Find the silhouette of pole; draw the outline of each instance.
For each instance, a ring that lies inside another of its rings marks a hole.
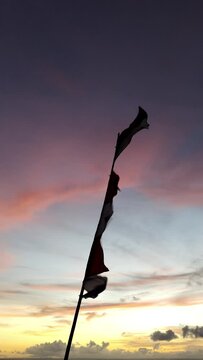
[[[83,281],[81,289],[79,296],[78,302],[76,308],[73,321],[67,345],[65,353],[64,360],[68,360],[71,347],[73,337],[77,321],[82,300],[84,289],[84,281]]]
[[[64,360],[68,360],[69,358],[70,351],[74,334],[75,329],[79,313],[82,300],[84,291],[84,283],[86,275],[86,270],[85,272],[85,276],[83,281],[82,284],[79,296],[78,301],[75,312],[74,316],[70,333],[66,349],[65,353]],[[111,170],[110,174],[112,173],[114,166],[116,158],[116,148],[115,146],[115,151],[111,168]],[[105,193],[105,195],[104,200],[101,212],[100,217],[97,228],[98,228],[105,202],[106,195]],[[110,180],[110,176],[109,175],[108,185],[107,183],[106,194],[107,193],[108,188]],[[88,259],[86,269],[87,271],[87,267],[89,259],[88,257]],[[90,252],[91,254],[91,249]],[[118,135],[119,137],[119,134]],[[117,142],[116,143],[117,145]],[[90,254],[89,255],[90,257]]]

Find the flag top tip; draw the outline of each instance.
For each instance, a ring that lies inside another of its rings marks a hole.
[[[144,116],[144,113],[147,118],[148,116],[148,115],[146,111],[140,106],[138,106],[139,113],[140,112],[142,112]]]

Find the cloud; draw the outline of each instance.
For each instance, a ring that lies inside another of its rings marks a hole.
[[[110,347],[110,342],[102,341],[100,345],[91,339],[86,345],[81,345],[80,343],[76,343],[72,345],[70,355],[71,353],[71,358],[78,359],[102,359],[106,358],[111,359],[158,359],[156,358],[165,359],[195,359],[202,359],[202,351],[198,347],[189,351],[169,352],[166,351],[161,353],[157,352],[160,344],[155,344],[155,346],[151,348],[149,347],[141,347],[136,350],[130,351],[126,350],[122,348],[112,349]],[[67,344],[59,340],[56,341],[43,343],[34,345],[27,348],[23,354],[23,355],[32,356],[32,358],[63,358]]]
[[[38,317],[50,317],[48,316],[55,317],[67,317],[67,311],[71,316],[75,311],[75,306],[64,306],[66,305],[61,306],[41,305],[43,306],[27,307],[20,307],[15,308],[9,307],[7,312],[5,308],[4,310],[0,315],[3,317]],[[103,313],[108,310],[115,309],[125,309],[139,307],[157,306],[158,303],[156,299],[151,301],[138,302],[128,303],[121,303],[117,302],[111,303],[88,303],[84,302],[81,311],[81,315],[86,316],[85,314],[88,312],[95,312],[102,311]]]
[[[149,274],[136,274],[128,275],[128,277],[132,278],[132,280],[125,283],[128,288],[130,285],[133,286],[139,284],[143,285],[144,284],[148,284],[166,282],[170,282],[170,281],[186,279],[186,280],[195,274],[197,273],[195,272],[185,272],[185,273],[165,274],[159,274],[155,273]],[[116,283],[113,283],[113,286],[116,286]],[[122,285],[125,286],[125,284]]]
[[[0,296],[2,297],[6,296],[10,296],[23,295],[23,296],[29,294],[29,292],[21,290],[0,290]]]
[[[168,137],[168,132],[164,129],[165,132],[159,130],[150,137],[143,137],[143,141],[137,143],[137,149],[136,154],[132,154],[129,147],[128,160],[119,162],[118,174],[121,175],[121,187],[135,188],[142,193],[148,196],[158,200],[162,199],[175,205],[199,205],[203,204],[203,170],[201,165],[202,157],[200,150],[193,153],[192,161],[187,160],[191,155],[182,157],[180,154],[178,160],[175,152],[180,144],[174,143],[174,140],[169,141]],[[81,201],[81,197],[94,196],[104,190],[106,182],[102,172],[96,167],[97,163],[101,163],[102,156],[98,151],[94,154],[92,159],[95,165],[90,171],[92,178],[84,181],[79,174],[79,168],[76,167],[71,175],[68,176],[69,181],[65,186],[62,175],[56,180],[55,185],[51,185],[45,173],[40,181],[40,175],[44,168],[45,160],[49,170],[50,178],[54,171],[58,174],[57,164],[62,157],[64,159],[67,150],[71,153],[71,147],[76,146],[71,138],[71,145],[67,147],[64,140],[62,143],[55,138],[55,146],[51,143],[46,144],[46,149],[35,149],[36,153],[32,161],[32,169],[28,169],[32,172],[32,179],[25,184],[23,178],[19,180],[19,184],[16,185],[15,193],[11,195],[8,188],[8,198],[2,198],[0,208],[0,229],[9,228],[19,223],[31,220],[35,214],[46,209],[53,204],[64,202],[70,200],[76,200]],[[81,167],[84,162],[85,169],[90,168],[89,160],[86,157],[79,161]],[[82,155],[84,151],[83,146],[80,146],[80,151]],[[61,173],[67,180],[67,175],[62,170]],[[143,161],[138,161],[141,153]],[[103,161],[106,162],[106,156]],[[27,179],[27,173],[24,177]],[[71,157],[67,161],[71,161]],[[23,171],[27,171],[24,167]],[[185,140],[180,140],[184,143]]]
[[[12,200],[8,200],[1,203],[0,208],[0,229],[8,228],[19,223],[31,220],[34,215],[38,212],[46,209],[53,204],[65,202],[69,200],[77,199],[79,202],[87,196],[88,196],[88,200],[90,195],[95,196],[103,187],[103,181],[96,181],[96,182],[89,184],[78,186],[71,185],[59,188],[47,188],[39,190],[33,191],[25,191],[15,196]]]
[[[159,286],[171,283],[173,284],[176,283],[184,284],[188,288],[191,286],[201,285],[203,280],[203,268],[201,267],[195,270],[177,273],[150,273],[146,274],[138,273],[124,274],[128,279],[118,282],[113,282],[109,283],[108,288],[112,290],[126,291],[126,289],[131,289],[138,288],[138,286]],[[134,296],[130,299],[130,296],[127,300],[131,300],[137,301],[141,300],[137,296],[133,295]],[[121,298],[121,302],[125,302],[127,298]]]
[[[134,333],[130,332],[122,332],[121,335],[123,337],[132,337],[132,334],[134,337]]]
[[[197,294],[193,296],[189,291],[188,293],[173,297],[163,298],[155,298],[148,300],[142,300],[131,302],[119,302],[93,303],[89,303],[84,300],[81,310],[81,315],[87,317],[87,313],[92,312],[100,312],[104,313],[112,309],[116,309],[120,310],[142,308],[148,308],[153,307],[170,305],[183,306],[188,306],[202,304],[202,296]],[[23,308],[25,307],[18,307],[18,309],[12,308],[10,307],[7,312],[5,311],[0,315],[3,317],[34,317],[38,318],[47,317],[58,317],[63,318],[67,317],[67,311],[71,316],[75,310],[75,306],[69,306],[39,305],[39,306]]]
[[[66,343],[65,343],[60,340],[51,343],[49,342],[45,343],[37,344],[33,346],[29,347],[25,350],[25,354],[31,355],[35,357],[63,357],[65,352],[66,347]],[[94,356],[98,354],[101,354],[109,345],[109,343],[104,341],[100,345],[95,342],[91,340],[85,345],[87,346],[76,345],[72,344],[71,352],[74,357],[83,356]]]
[[[95,318],[105,317],[103,316],[107,315],[105,313],[99,314],[96,312],[88,312],[84,313],[84,316],[86,316],[86,320],[90,321],[91,320]]]
[[[120,301],[121,303],[124,302],[138,301],[141,299],[133,295],[128,295],[126,296],[121,298]]]
[[[72,351],[73,353],[87,355],[93,354],[97,354],[102,352],[109,346],[109,342],[104,342],[103,340],[101,345],[100,345],[91,340],[90,339],[89,344],[88,342],[86,346],[78,346],[80,347],[73,346]]]
[[[55,357],[61,357],[63,356],[65,352],[66,344],[64,343],[60,340],[50,343],[50,342],[38,344],[27,348],[26,347],[25,354],[31,355],[35,357],[50,357],[48,356]]]
[[[70,325],[72,324],[72,321],[70,320],[65,319],[61,318],[56,318],[56,323],[59,325],[57,326]]]
[[[189,286],[194,285],[200,285],[202,281],[203,275],[203,268],[201,267],[193,271],[176,273],[150,273],[146,274],[138,273],[125,274],[126,279],[121,281],[113,282],[109,283],[108,288],[110,291],[115,290],[124,291],[132,289],[133,290],[139,286],[148,285],[158,285],[179,282]],[[51,291],[78,290],[80,286],[80,283],[41,283],[21,282],[21,285],[27,288],[34,289],[34,290]],[[136,294],[123,296],[120,300],[121,303],[139,302],[141,300],[139,296],[143,295],[143,292],[136,296]]]
[[[22,282],[21,285],[30,289],[36,290],[47,291],[51,291],[55,292],[56,290],[59,291],[63,291],[70,290],[74,291],[75,289],[77,292],[80,287],[80,284],[78,283],[73,284],[69,283],[58,284],[56,283],[50,284],[52,283],[42,284],[36,283]]]
[[[109,349],[110,342],[102,341],[100,345],[91,339],[86,345],[82,345],[78,343],[72,345],[71,350],[71,358],[91,358],[95,359],[108,358],[116,359],[120,358],[125,359],[127,358],[132,359],[137,356],[139,358],[146,355],[150,351],[147,349],[141,348],[137,351],[132,352],[121,349],[117,349],[113,350]],[[66,344],[60,340],[49,343],[45,343],[37,344],[26,349],[24,355],[32,355],[32,357],[38,357],[42,358],[49,357],[63,357],[65,352]]]
[[[154,341],[170,341],[179,337],[171,330],[167,330],[166,332],[156,331],[152,334],[151,334],[150,338]]]
[[[203,338],[203,326],[198,327],[200,326],[193,327],[193,328],[186,325],[186,326],[182,328],[183,339],[184,338],[188,337]]]
[[[150,349],[143,347],[141,348],[139,348],[138,351],[139,353],[145,355],[151,353],[151,349]]]
[[[199,286],[201,286],[203,281],[203,267],[200,267],[200,268],[191,273],[191,274],[188,280],[188,285],[192,285],[195,284]]]
[[[161,304],[156,300],[158,299],[153,299],[155,300],[144,301],[124,303],[117,302],[101,303],[93,303],[85,304],[85,302],[84,302],[81,310],[81,314],[85,316],[85,312],[94,311],[102,311],[114,309],[124,309],[135,308],[144,307],[157,306],[157,304]],[[27,312],[27,316],[41,317],[52,316],[65,316],[67,315],[67,311],[72,314],[75,310],[75,306],[46,306],[42,305],[44,306],[39,306],[35,308],[35,310],[28,313]]]

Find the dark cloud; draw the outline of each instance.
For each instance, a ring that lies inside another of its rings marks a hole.
[[[167,330],[166,332],[156,331],[152,334],[151,334],[150,338],[154,341],[170,341],[177,338],[178,336],[171,330]]]
[[[63,357],[65,352],[66,347],[66,343],[65,343],[60,340],[51,343],[49,342],[45,343],[37,344],[33,346],[29,347],[25,350],[25,354],[27,354],[31,355],[35,357]],[[72,345],[72,347],[71,351],[74,356],[75,357],[82,356],[86,356],[91,354],[95,355],[104,351],[109,346],[108,342],[103,341],[101,345],[100,345],[95,342],[91,340],[85,345],[87,346],[76,345]]]
[[[102,341],[102,343],[98,345],[95,341],[91,340],[85,345],[78,343],[73,344],[71,350],[71,358],[80,359],[102,359],[106,358],[111,359],[144,359],[153,357],[153,353],[155,350],[156,357],[166,359],[171,358],[167,352],[165,354],[157,352],[159,348],[159,344],[155,344],[154,348],[141,347],[137,350],[133,351],[129,351],[119,348],[113,350],[109,349],[109,342]],[[25,352],[20,354],[24,355],[28,355],[33,357],[31,358],[63,358],[66,346],[66,344],[60,340],[51,342],[38,344],[27,348]],[[200,358],[199,356],[201,351],[198,347],[197,349],[190,351],[181,352],[173,353],[173,358],[180,358],[189,359]]]
[[[104,342],[103,340],[102,345],[96,344],[94,341],[90,340],[90,342],[85,346],[87,347],[80,347],[81,351],[82,349],[88,351],[95,353],[93,352],[97,353],[102,351],[108,347],[109,346],[109,342]],[[74,352],[74,347],[73,350]]]
[[[203,326],[199,327],[200,326],[193,327],[193,328],[186,325],[186,326],[182,328],[182,332],[183,338],[189,337],[202,338],[203,338]]]
[[[61,357],[63,356],[65,352],[66,344],[64,343],[60,340],[49,343],[45,343],[39,344],[29,347],[25,350],[25,353],[31,355],[38,357],[47,357],[51,356],[55,357],[57,356]]]

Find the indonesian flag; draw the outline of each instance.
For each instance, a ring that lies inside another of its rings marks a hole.
[[[106,289],[107,281],[107,277],[95,275],[96,276],[91,276],[84,280],[84,287],[87,292],[87,293],[82,296],[85,298],[95,298],[102,292]]]
[[[109,180],[105,198],[101,214],[91,249],[87,265],[84,281],[84,288],[87,292],[82,296],[85,298],[96,298],[98,294],[105,290],[107,283],[107,278],[102,276],[98,276],[98,274],[109,271],[104,262],[104,256],[103,249],[101,243],[101,239],[103,234],[110,219],[113,214],[113,199],[117,194],[118,190],[119,176],[112,170]],[[148,116],[146,112],[139,106],[139,111],[137,116],[130,126],[121,132],[118,136],[116,147],[115,151],[114,162],[125,148],[128,146],[131,141],[133,136],[139,131],[149,127],[147,120]]]
[[[88,261],[86,271],[85,278],[105,272],[109,270],[104,263],[104,255],[101,243],[101,239],[102,235],[105,230],[109,220],[113,213],[113,199],[116,195],[119,189],[118,187],[119,177],[113,170],[110,176],[107,190],[102,211],[93,242]]]
[[[119,156],[124,149],[128,146],[131,141],[133,136],[139,131],[143,129],[147,129],[149,126],[148,122],[147,121],[148,116],[146,112],[140,107],[139,106],[139,111],[137,116],[134,121],[130,124],[130,126],[121,132],[118,136],[116,147],[115,160]]]

